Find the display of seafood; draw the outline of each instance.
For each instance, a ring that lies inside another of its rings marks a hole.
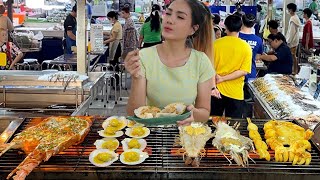
[[[181,152],[179,151],[184,151],[184,153],[183,157],[186,165],[192,164],[192,166],[199,166],[201,158],[205,155],[205,150],[204,148],[207,141],[211,138],[212,138],[212,132],[210,127],[209,126],[199,122],[194,122],[190,124],[192,125],[184,126],[180,126],[179,129],[179,135],[176,139],[176,145],[179,145],[183,147],[177,151]],[[186,160],[185,158],[186,155]]]
[[[252,140],[249,138],[241,135],[239,131],[235,130],[238,128],[239,124],[237,122],[234,126],[234,128],[230,126],[223,121],[219,120],[221,121],[216,122],[215,125],[216,129],[214,133],[214,138],[212,141],[213,146],[217,148],[225,157],[229,162],[231,165],[233,159],[239,166],[243,166],[244,167],[248,165],[249,152],[254,150],[254,146]],[[225,153],[230,155],[232,159],[228,159],[225,155]]]
[[[33,169],[37,167],[42,161],[47,161],[53,156],[63,151],[73,145],[78,144],[82,142],[89,131],[93,121],[92,117],[48,117],[36,125],[28,128],[17,134],[14,138],[9,144],[5,144],[0,146],[1,153],[0,156],[10,149],[20,149],[24,151],[27,155],[23,162],[22,162],[8,175],[7,179],[11,178],[13,175],[13,179],[25,179],[27,175],[31,173]]]
[[[306,151],[311,151],[311,145],[308,140],[312,137],[314,133],[310,130],[306,130],[299,126],[290,122],[283,121],[271,120],[264,124],[265,139],[268,145],[271,149],[275,151],[275,162],[292,162],[293,165],[297,164],[300,165],[304,164],[309,165],[311,161],[311,154]],[[290,147],[286,147],[287,144]]]
[[[173,116],[180,115],[184,113],[186,109],[186,105],[185,105],[182,103],[173,103],[168,105],[161,110],[160,108],[151,106],[145,106],[139,107],[139,108],[134,110],[134,114],[138,117],[144,119],[159,117],[166,116]]]
[[[282,119],[302,119],[308,121],[320,121],[320,102],[313,99],[309,92],[304,92],[297,88],[293,80],[290,76],[280,75],[271,75],[269,74],[264,77],[258,78],[252,82],[253,85],[259,94],[261,98],[263,98],[272,111],[274,112],[275,118]]]

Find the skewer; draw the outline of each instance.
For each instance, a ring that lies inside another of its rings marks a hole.
[[[4,144],[8,146],[0,153],[0,157],[14,146],[17,144],[15,143],[12,143],[8,144]]]

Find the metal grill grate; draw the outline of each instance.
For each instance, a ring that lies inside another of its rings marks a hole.
[[[153,176],[147,176],[155,178],[154,174],[166,174],[161,177],[168,177],[169,174],[188,172],[200,173],[217,172],[233,173],[237,172],[248,173],[252,172],[259,173],[273,173],[290,174],[294,173],[299,174],[319,174],[320,170],[320,160],[319,153],[313,145],[312,150],[312,160],[310,166],[292,166],[291,163],[279,163],[271,161],[260,160],[257,155],[250,153],[251,158],[253,158],[256,164],[250,161],[250,166],[245,168],[240,167],[235,164],[229,166],[229,162],[211,145],[212,139],[207,142],[206,149],[206,156],[201,159],[200,163],[200,167],[193,167],[185,165],[181,154],[174,153],[181,147],[174,147],[174,140],[179,130],[175,127],[149,127],[152,133],[146,138],[147,144],[147,150],[150,156],[142,164],[131,166],[124,165],[119,160],[115,162],[110,166],[105,168],[99,168],[94,166],[89,162],[88,157],[91,151],[95,150],[94,141],[101,138],[96,131],[102,129],[101,125],[103,121],[101,119],[94,122],[89,133],[84,142],[79,145],[71,147],[63,152],[53,157],[47,162],[41,163],[28,178],[35,174],[46,172],[46,173],[55,172],[63,173],[65,178],[77,173],[99,174],[112,173],[116,173],[118,178],[122,175],[132,173],[153,174]],[[17,150],[10,150],[0,158],[0,174],[7,174],[21,163],[26,156],[23,154],[19,154]],[[247,124],[246,120],[238,120],[242,123],[239,129],[242,135],[248,136],[248,131],[246,130]],[[26,119],[17,132],[37,123],[30,119]],[[252,120],[259,128],[260,134],[264,134],[262,128],[266,120]],[[120,146],[117,151],[119,154],[123,151]],[[117,139],[121,142],[126,136],[124,136]],[[269,151],[272,158],[275,152]],[[231,125],[236,121],[233,119]]]

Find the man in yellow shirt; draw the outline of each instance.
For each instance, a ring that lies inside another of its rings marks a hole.
[[[242,22],[241,17],[235,15],[231,15],[226,18],[224,24],[225,24],[227,36],[216,40],[213,46],[214,50],[214,67],[216,71],[216,79],[217,87],[213,87],[212,89],[216,88],[221,92],[221,97],[217,96],[211,96],[211,115],[218,116],[222,116],[225,111],[225,117],[241,118],[242,114],[244,95],[243,89],[244,83],[245,75],[251,72],[251,67],[252,51],[250,45],[245,41],[239,38],[238,36],[242,26]]]

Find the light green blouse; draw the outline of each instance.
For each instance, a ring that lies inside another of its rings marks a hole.
[[[180,67],[172,68],[168,67],[162,63],[160,59],[155,45],[154,47],[146,48],[140,51],[141,64],[141,68],[142,74],[147,80],[147,105],[159,107],[164,107],[170,103],[179,102],[185,103],[187,105],[194,104],[197,96],[197,90],[198,84],[202,83],[212,78],[215,73],[211,62],[205,53],[194,50],[192,50],[189,59],[185,65]]]

